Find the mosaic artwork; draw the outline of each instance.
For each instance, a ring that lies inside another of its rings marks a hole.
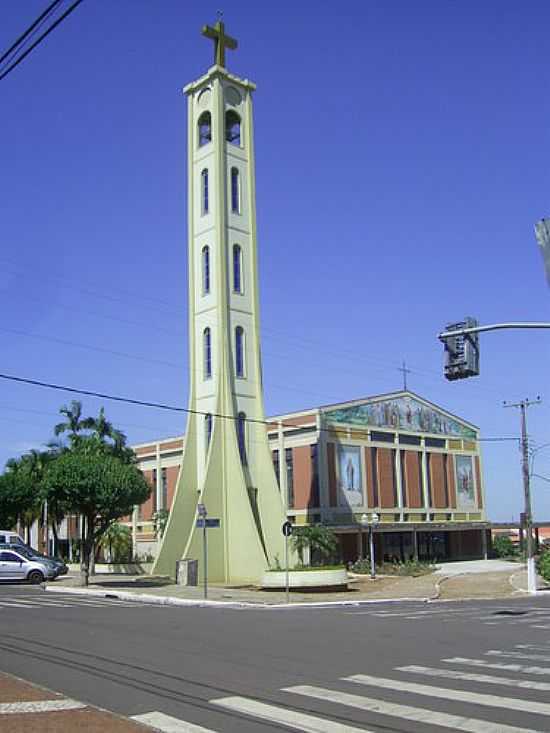
[[[411,397],[402,397],[391,400],[370,402],[334,410],[329,410],[324,413],[326,420],[331,423],[341,423],[364,427],[400,429],[410,431],[468,438],[475,438],[475,433],[472,429]]]
[[[340,445],[338,448],[338,475],[339,497],[339,505],[353,507],[364,505],[361,463],[360,448],[355,446]]]
[[[456,482],[457,504],[459,509],[468,510],[476,508],[473,467],[473,460],[471,456],[456,455],[455,459],[456,467]]]

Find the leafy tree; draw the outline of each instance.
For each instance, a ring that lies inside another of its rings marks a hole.
[[[33,451],[17,459],[11,459],[7,462],[4,482],[4,504],[8,513],[15,517],[15,521],[20,521],[25,529],[26,541],[30,542],[30,529],[34,521],[40,517],[42,508],[41,483],[43,476],[44,462],[39,451]],[[8,526],[12,526],[14,522]]]
[[[293,548],[297,553],[301,564],[304,564],[304,552],[308,547],[310,552],[310,558],[314,558],[317,554],[321,559],[320,565],[334,554],[338,545],[335,533],[332,529],[321,524],[313,525],[295,528],[291,537],[291,541]]]
[[[17,519],[17,510],[14,499],[15,494],[14,489],[14,485],[15,479],[13,473],[6,472],[0,476],[0,527],[10,528],[16,525]]]
[[[90,427],[91,418],[82,418],[82,404],[80,401],[72,400],[69,406],[65,405],[60,408],[59,412],[67,418],[66,421],[56,424],[54,428],[54,435],[58,436],[65,432],[69,432],[69,437],[72,443],[77,439],[81,431]]]
[[[108,550],[109,562],[129,562],[132,552],[132,534],[129,528],[116,522],[108,528],[101,538],[99,543],[104,550]]]
[[[149,497],[151,489],[139,469],[134,465],[126,463],[109,452],[96,435],[78,441],[77,445],[57,457],[48,467],[45,478],[45,484],[48,495],[55,495],[60,503],[72,512],[77,512],[83,516],[81,543],[81,584],[87,586],[90,566],[90,560],[94,545],[116,520],[132,512],[134,505],[143,503]]]

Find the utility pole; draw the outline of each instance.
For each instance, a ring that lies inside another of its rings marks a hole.
[[[532,524],[533,524],[531,505],[530,488],[530,477],[526,411],[528,407],[535,405],[541,404],[541,398],[539,397],[535,400],[526,399],[517,403],[509,404],[505,401],[503,407],[512,407],[519,408],[521,412],[521,439],[522,461],[522,469],[524,493],[524,524],[526,535],[528,586],[528,592],[532,594],[536,593],[536,586],[535,567],[533,553]]]

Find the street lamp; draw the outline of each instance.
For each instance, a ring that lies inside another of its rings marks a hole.
[[[367,514],[363,513],[360,518],[361,532],[361,545],[360,560],[364,560],[364,531],[369,525],[369,518]]]
[[[373,512],[370,517],[369,528],[369,544],[370,560],[371,568],[370,577],[374,580],[376,576],[375,564],[374,543],[374,528],[378,525],[379,521],[379,516],[377,513]]]

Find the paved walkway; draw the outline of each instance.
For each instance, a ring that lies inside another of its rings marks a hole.
[[[494,560],[443,564],[435,573],[417,577],[379,576],[373,581],[367,576],[351,575],[348,590],[331,592],[290,592],[291,604],[334,603],[351,603],[388,600],[396,601],[409,599],[420,600],[514,597],[520,595],[527,587],[524,565]],[[88,592],[136,598],[151,602],[190,605],[204,602],[204,587],[190,587],[174,585],[169,579],[149,576],[108,576],[91,576]],[[285,591],[267,591],[249,586],[230,587],[213,584],[208,587],[208,601],[227,605],[244,604],[271,606],[287,603]],[[49,590],[56,591],[64,588],[78,590],[78,577],[74,576],[49,584]]]
[[[86,731],[86,733],[143,733],[150,732],[151,728],[74,700],[69,699],[60,694],[44,688],[33,685],[16,677],[0,672],[0,730],[4,733],[35,733],[39,731],[46,733],[72,733],[76,731]]]

